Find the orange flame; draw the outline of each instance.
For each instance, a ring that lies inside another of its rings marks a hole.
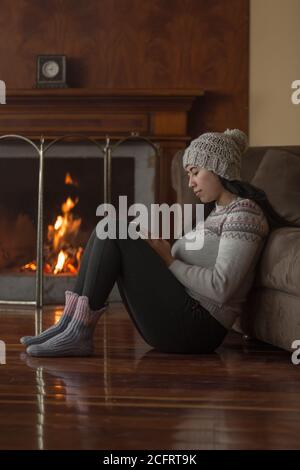
[[[62,249],[59,253],[56,265],[54,269],[53,273],[56,274],[62,271],[63,269],[66,258],[66,256],[63,250]]]
[[[70,173],[67,173],[65,177],[65,184],[68,185],[78,186],[78,182],[71,177]]]
[[[36,268],[36,264],[35,262],[32,262],[28,263],[22,267],[23,270],[27,270],[36,271],[37,267]]]
[[[48,225],[47,240],[48,241],[47,246],[48,258],[44,266],[44,272],[56,274],[69,272],[68,273],[76,274],[78,271],[83,250],[80,246],[74,249],[74,245],[81,225],[81,218],[75,218],[72,213],[72,211],[77,204],[79,200],[77,197],[74,201],[71,197],[68,197],[61,206],[62,213],[57,216],[54,224]],[[22,267],[21,270],[25,270],[36,271],[36,262],[31,262]],[[65,184],[72,184],[76,186],[79,184],[71,178],[71,176],[68,172],[65,177]]]

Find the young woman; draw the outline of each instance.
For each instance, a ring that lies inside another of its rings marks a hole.
[[[168,241],[161,239],[99,239],[94,229],[85,250],[74,292],[66,292],[66,302],[63,314],[59,322],[39,335],[20,338],[27,347],[27,353],[32,356],[87,356],[93,353],[93,334],[97,321],[106,308],[106,300],[116,281],[123,301],[134,324],[146,342],[157,350],[168,353],[212,353],[221,343],[239,315],[253,281],[256,266],[270,228],[288,225],[271,207],[264,192],[240,180],[241,157],[247,146],[247,136],[241,131],[235,129],[219,133],[205,133],[193,141],[184,153],[183,164],[188,176],[189,186],[202,203],[213,203],[214,207],[206,219],[204,225],[204,244],[201,250],[186,250],[186,237],[177,240],[171,248]]]

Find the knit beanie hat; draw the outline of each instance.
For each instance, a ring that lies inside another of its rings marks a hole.
[[[183,156],[183,164],[184,168],[188,165],[197,166],[212,171],[216,174],[229,180],[241,180],[240,172],[241,170],[241,157],[248,147],[248,140],[245,133],[238,129],[227,130],[223,133],[217,132],[209,132],[201,135],[190,143],[186,149]]]

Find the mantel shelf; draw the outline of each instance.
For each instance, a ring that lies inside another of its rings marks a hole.
[[[204,90],[200,89],[124,89],[78,88],[35,88],[31,89],[7,89],[7,95],[8,99],[12,98],[33,97],[31,98],[54,97],[108,97],[112,98],[129,97],[134,97],[143,98],[147,97],[154,98],[152,97],[169,98],[190,98],[194,99],[204,94]]]
[[[155,90],[143,89],[106,89],[72,88],[50,89],[41,88],[37,89],[31,89],[7,90],[7,103],[6,108],[10,107],[13,111],[15,106],[27,106],[30,114],[34,113],[39,105],[48,110],[54,107],[59,114],[61,108],[70,111],[70,107],[76,107],[76,113],[85,114],[90,111],[93,112],[98,111],[130,112],[137,111],[151,112],[166,111],[170,110],[175,111],[188,112],[191,108],[196,98],[200,97],[204,94],[204,90],[168,89],[159,89]],[[0,116],[4,110],[2,106],[0,109]]]
[[[75,132],[100,138],[108,134],[113,135],[127,135],[133,132],[150,137],[173,139],[188,140],[187,127],[187,116],[195,100],[204,94],[204,90],[170,89],[159,89],[155,90],[143,89],[102,89],[76,88],[50,89],[41,88],[37,89],[29,89],[7,90],[7,104],[0,106],[0,134],[18,133],[33,138],[42,134],[47,138],[55,137]]]

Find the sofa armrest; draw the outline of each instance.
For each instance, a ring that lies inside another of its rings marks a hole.
[[[300,296],[300,228],[296,227],[282,227],[271,232],[266,242],[256,273],[254,284],[257,287],[261,287],[273,289],[285,292],[292,295]]]

